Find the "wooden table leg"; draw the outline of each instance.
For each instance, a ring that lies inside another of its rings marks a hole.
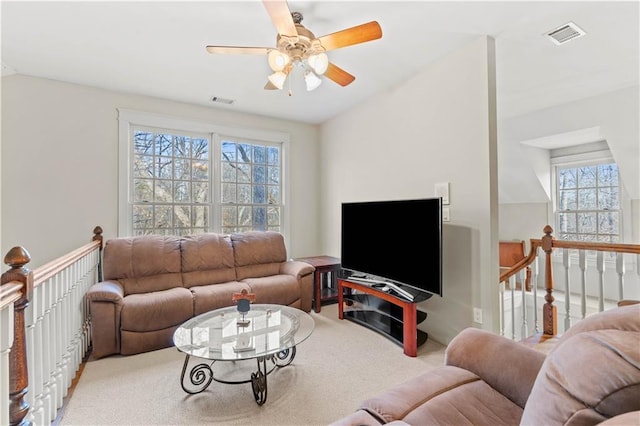
[[[344,317],[343,308],[343,289],[342,282],[338,280],[338,316],[341,321]]]
[[[416,357],[417,355],[417,309],[415,303],[407,303],[403,308],[403,346],[404,352],[407,356]]]
[[[314,274],[314,294],[315,292],[314,301],[314,309],[317,314],[321,311],[321,300],[322,278],[322,274],[317,268]]]

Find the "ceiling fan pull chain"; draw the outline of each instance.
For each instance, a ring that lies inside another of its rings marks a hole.
[[[289,74],[289,78],[287,79],[288,89],[288,96],[292,96],[291,81],[293,77],[294,72],[290,72]]]

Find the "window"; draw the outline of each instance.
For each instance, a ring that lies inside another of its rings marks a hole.
[[[251,230],[270,230],[280,232],[281,228],[282,207],[281,202],[281,155],[279,146],[261,143],[234,140],[224,137],[221,141],[221,174],[222,232],[227,233]]]
[[[567,165],[556,165],[557,230],[555,234],[557,238],[565,240],[595,242],[621,242],[621,220],[620,181],[617,165],[610,160],[592,163]]]
[[[131,178],[132,182],[132,227],[133,235],[153,234],[164,234],[187,235],[208,232],[210,227],[210,166],[209,161],[210,143],[208,135],[191,135],[179,132],[133,126],[132,130],[133,146]]]
[[[151,234],[172,235],[191,235],[206,232],[232,233],[253,230],[273,230],[285,234],[286,226],[285,219],[284,152],[288,136],[281,133],[232,128],[127,110],[119,110],[120,165],[119,206],[119,236]]]

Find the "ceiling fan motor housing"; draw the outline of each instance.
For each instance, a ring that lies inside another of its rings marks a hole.
[[[295,22],[295,27],[298,34],[297,36],[291,37],[284,35],[278,35],[276,44],[278,50],[289,55],[292,61],[300,61],[308,58],[309,56],[325,52],[325,50],[321,44],[316,38],[314,34],[301,24],[299,22]]]

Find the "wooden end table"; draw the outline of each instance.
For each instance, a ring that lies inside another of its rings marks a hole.
[[[323,301],[337,301],[338,294],[337,281],[337,275],[341,268],[341,261],[339,258],[323,255],[319,256],[315,256],[298,258],[294,260],[302,261],[310,264],[315,267],[314,277],[313,308],[316,313],[321,312],[321,305]],[[323,277],[326,279],[327,285],[323,287]]]

